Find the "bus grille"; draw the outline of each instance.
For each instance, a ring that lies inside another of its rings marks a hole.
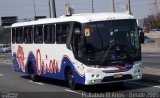
[[[120,70],[122,71],[118,70],[112,70],[102,71],[105,73],[111,73],[124,72],[131,70],[129,69],[127,70]]]
[[[114,78],[114,76],[104,77],[102,81],[103,82],[116,81],[122,80],[133,79],[131,75],[129,74],[127,75],[123,75],[123,77],[118,78]]]

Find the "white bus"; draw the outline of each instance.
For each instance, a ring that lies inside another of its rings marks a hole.
[[[136,19],[132,16],[128,14],[124,13],[87,13],[85,14],[77,14],[70,16],[64,16],[59,18],[41,19],[36,21],[32,21],[20,23],[16,23],[11,26],[12,30],[12,50],[13,66],[15,71],[22,72],[30,75],[32,80],[35,81],[37,76],[41,76],[46,77],[63,80],[67,81],[71,89],[76,89],[78,84],[90,85],[97,84],[112,83],[116,83],[133,80],[138,80],[142,78],[143,71],[141,65],[142,64],[141,57],[141,49],[140,44],[137,24]]]

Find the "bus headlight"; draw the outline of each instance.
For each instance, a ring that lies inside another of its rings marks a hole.
[[[136,69],[134,72],[134,74],[140,74],[141,72],[141,70],[140,69]]]
[[[91,77],[94,78],[100,78],[100,74],[91,74]]]
[[[91,80],[91,83],[95,83],[95,80]]]
[[[101,76],[98,74],[97,73],[96,78],[99,78]]]
[[[134,74],[137,74],[137,70],[136,71],[135,69]]]
[[[142,77],[139,75],[136,77],[139,79]]]
[[[92,79],[95,75],[93,74],[91,75]]]

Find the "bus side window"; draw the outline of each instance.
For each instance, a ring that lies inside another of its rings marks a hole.
[[[35,26],[34,31],[34,42],[37,43],[43,43],[43,26]]]
[[[23,34],[24,38],[24,42],[27,43],[32,43],[33,41],[33,31],[32,27],[27,27],[25,28],[24,29],[24,36]]]
[[[57,24],[56,27],[56,41],[57,43],[61,43],[61,39],[62,41],[61,37],[62,29],[62,25]]]
[[[23,43],[23,28],[17,28],[16,33],[16,42],[19,43]]]
[[[54,38],[55,33],[54,35],[54,27],[51,25],[48,25],[44,26],[44,42],[47,43],[53,43],[54,41],[53,36]]]
[[[65,44],[67,39],[68,34],[70,29],[70,24],[64,23],[62,24],[57,24],[56,29],[56,42],[59,44]]]
[[[15,43],[16,39],[16,29],[14,28],[12,28],[12,43]]]
[[[23,38],[25,43],[27,43],[27,28],[24,28],[23,31]]]
[[[55,25],[56,24],[52,25],[52,37],[53,35],[52,39],[53,41],[51,42],[55,43],[55,36],[56,38],[55,33],[56,35],[55,29]]]

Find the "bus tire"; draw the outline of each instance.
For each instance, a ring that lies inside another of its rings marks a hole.
[[[29,74],[30,78],[33,82],[37,82],[37,80],[38,80],[36,75],[34,74],[34,70],[32,66],[30,64],[29,70]]]
[[[73,90],[74,90],[78,89],[78,85],[79,84],[75,83],[75,80],[71,70],[69,69],[67,72],[67,80],[69,87]]]

